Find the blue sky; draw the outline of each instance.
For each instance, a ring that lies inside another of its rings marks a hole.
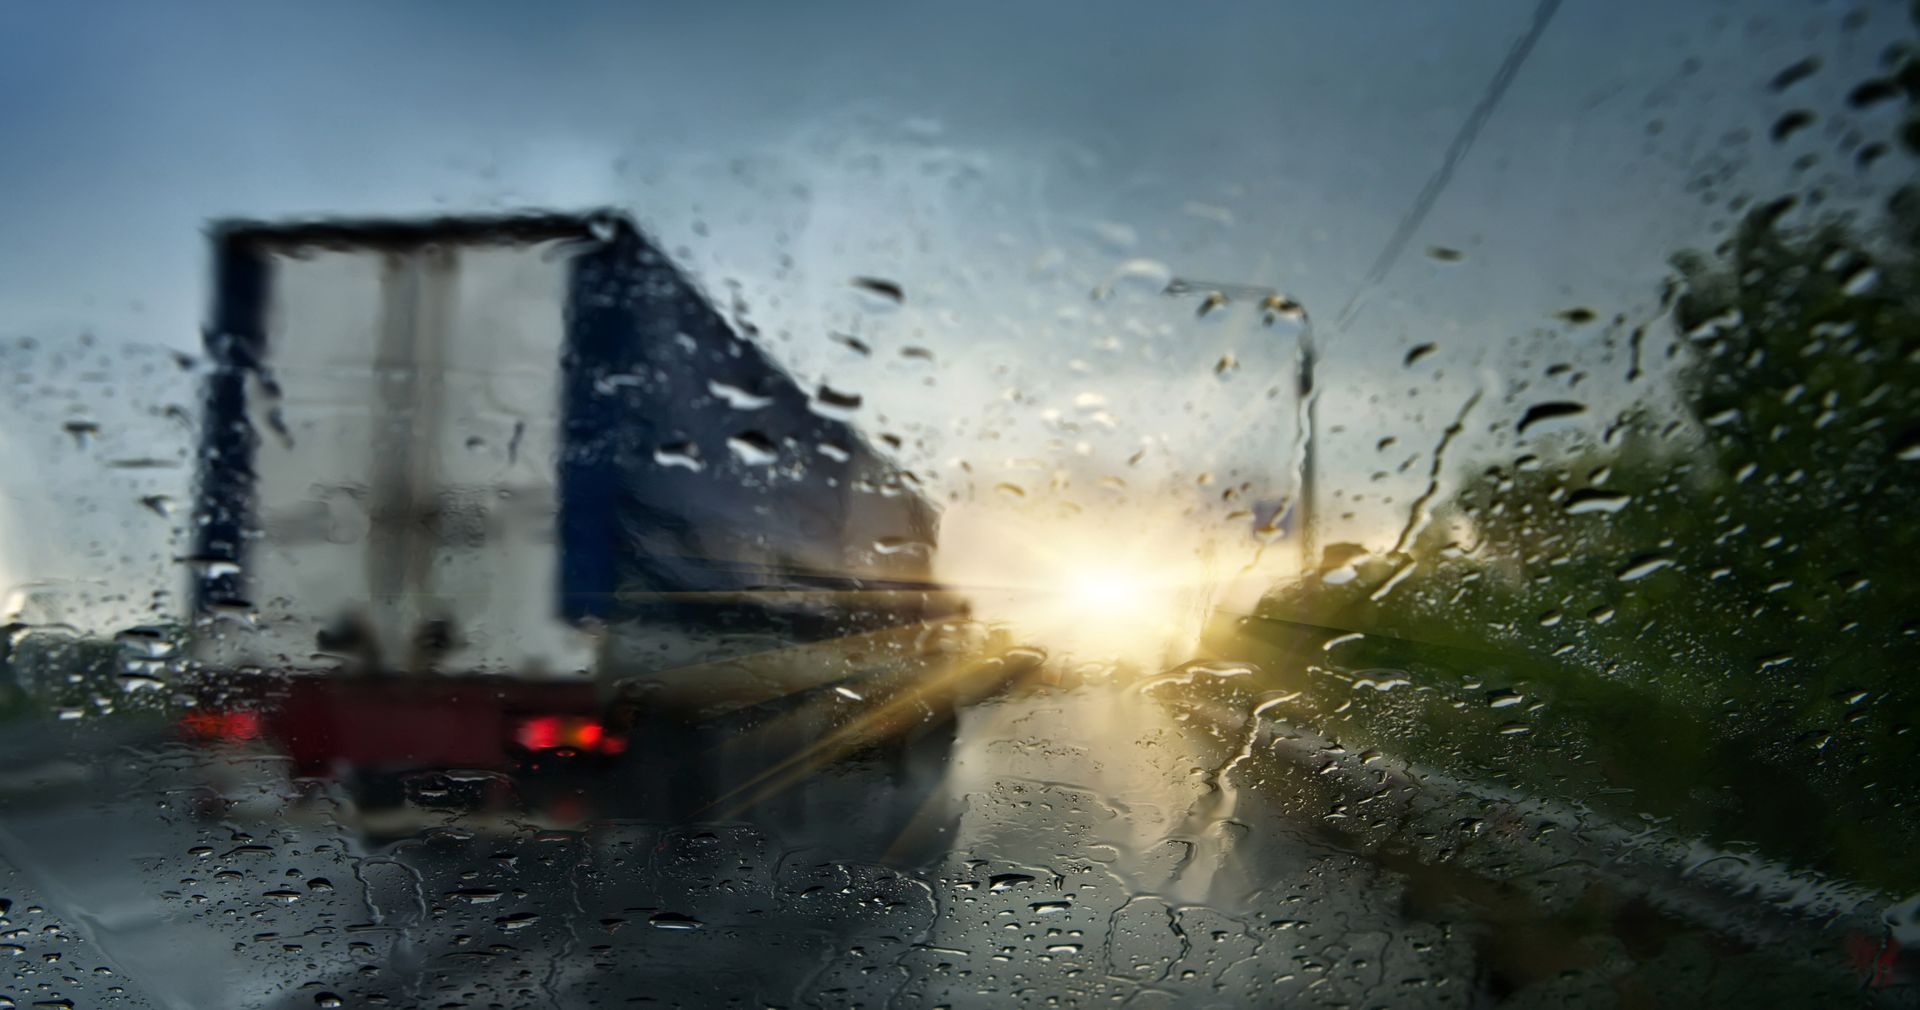
[[[1352,536],[1392,525],[1416,487],[1400,472],[1476,388],[1487,395],[1463,454],[1512,452],[1491,430],[1525,405],[1549,356],[1618,374],[1599,329],[1563,333],[1552,314],[1570,306],[1646,314],[1672,250],[1710,244],[1730,216],[1685,189],[1702,171],[1731,167],[1722,195],[1785,187],[1787,154],[1764,143],[1765,125],[1793,103],[1832,110],[1903,18],[1898,3],[1879,4],[1868,29],[1842,34],[1837,4],[1566,0],[1401,258],[1346,328],[1333,327],[1537,7],[1533,0],[1471,0],[1455,4],[787,4],[665,5],[98,3],[5,6],[0,25],[0,340],[39,339],[41,358],[9,351],[8,368],[46,370],[45,350],[89,331],[103,345],[196,349],[205,281],[202,227],[215,217],[448,213],[522,207],[628,207],[715,292],[736,290],[794,370],[868,395],[868,423],[922,435],[906,461],[957,483],[952,460],[1073,451],[1046,414],[1091,391],[1110,403],[1116,441],[1159,438],[1172,456],[1284,478],[1285,415],[1265,416],[1221,449],[1221,411],[1183,412],[1194,396],[1226,403],[1245,389],[1159,382],[1163,374],[1203,374],[1227,345],[1249,374],[1280,374],[1287,353],[1242,318],[1205,331],[1147,291],[1097,303],[1087,294],[1139,259],[1184,276],[1278,286],[1309,306],[1324,350],[1326,457],[1359,496]],[[98,477],[82,457],[52,455],[66,407],[45,396],[15,401],[0,446],[0,581],[112,570],[147,532],[113,503],[79,539],[117,544],[96,552],[59,549],[35,534]],[[927,344],[940,356],[934,371],[849,359],[827,334],[855,327],[880,342]],[[912,293],[906,311],[876,316],[843,285],[857,273],[895,277]],[[92,397],[78,377],[74,394],[102,423],[160,435],[127,398]],[[1816,54],[1826,69],[1784,98],[1764,88],[1778,68]],[[1106,339],[1172,349],[1149,366],[1088,353]],[[1581,393],[1602,404],[1640,394],[1598,377]],[[1841,195],[1872,196],[1893,178],[1844,178]],[[1401,366],[1407,348],[1437,343],[1418,371]],[[1462,250],[1457,265],[1424,256],[1432,245]],[[1390,434],[1408,451],[1386,459],[1373,446]]]

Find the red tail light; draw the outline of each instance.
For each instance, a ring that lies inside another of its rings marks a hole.
[[[195,710],[182,715],[178,727],[188,738],[204,741],[227,741],[231,742],[248,741],[259,738],[261,734],[261,719],[258,713],[250,711],[219,711]]]
[[[520,746],[531,751],[547,751],[565,748],[585,752],[613,755],[625,751],[625,741],[619,736],[607,733],[604,725],[597,720],[589,717],[539,716],[520,720],[513,739]]]

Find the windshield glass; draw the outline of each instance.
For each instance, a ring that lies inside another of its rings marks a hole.
[[[16,5],[0,16],[0,434],[0,1008],[703,1006],[1603,1007],[1920,1006],[1920,522],[1920,7],[1896,1],[1593,3],[1507,0],[1470,5],[863,5]]]

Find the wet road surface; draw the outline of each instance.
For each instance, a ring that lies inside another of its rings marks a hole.
[[[143,729],[26,725],[8,739],[0,840],[12,998],[18,1006],[516,1006],[1391,1006],[1736,1005],[1757,993],[1901,1005],[1864,992],[1845,967],[1842,935],[1860,897],[1802,880],[1680,872],[1702,860],[1645,831],[1631,832],[1414,768],[1379,752],[1354,753],[1286,717],[1287,694],[1261,690],[1255,670],[1216,662],[1140,682],[1021,686],[960,710],[948,746],[858,750],[787,781],[729,820],[665,822],[601,816],[584,822],[415,808],[381,814],[357,809],[339,785],[290,782],[282,759],[261,749],[188,747]],[[591,788],[610,794],[640,787],[650,762],[642,756]]]

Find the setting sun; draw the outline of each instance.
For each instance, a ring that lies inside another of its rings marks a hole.
[[[1053,514],[1036,507],[959,506],[944,513],[941,531],[942,550],[936,560],[939,577],[966,595],[982,621],[1004,627],[1062,661],[1107,662],[1140,668],[1183,661],[1194,651],[1220,579],[1211,538],[1190,519],[1168,509],[1117,507],[1096,513],[1068,510]]]

